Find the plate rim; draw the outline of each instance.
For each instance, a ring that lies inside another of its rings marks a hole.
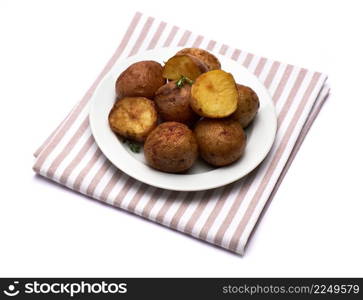
[[[242,65],[237,66],[244,69],[256,79],[269,97],[268,101],[272,110],[274,117],[274,121],[272,125],[273,134],[265,150],[255,165],[245,169],[240,175],[231,176],[227,179],[220,181],[223,183],[212,184],[202,183],[201,182],[199,188],[198,185],[193,187],[187,186],[183,187],[179,186],[172,186],[160,183],[144,177],[136,172],[130,172],[127,168],[123,168],[110,156],[101,141],[97,130],[95,127],[97,122],[94,119],[95,113],[93,113],[96,107],[97,98],[96,96],[103,83],[112,75],[116,67],[123,64],[129,63],[146,53],[150,54],[150,53],[158,51],[166,50],[174,53],[185,47],[171,47],[167,48],[160,48],[144,51],[132,56],[123,58],[119,61],[115,63],[113,67],[106,73],[95,89],[91,97],[89,104],[89,115],[88,115],[91,132],[98,147],[105,156],[115,167],[129,176],[141,182],[157,188],[175,191],[182,191],[187,192],[207,190],[225,186],[246,176],[261,164],[271,150],[276,138],[277,126],[277,119],[276,108],[272,100],[272,97],[267,89],[259,79],[259,78]],[[172,177],[178,176],[183,176],[184,179],[192,177],[196,179],[207,173],[213,172],[218,173],[218,170],[228,168],[229,166],[218,168],[204,173],[190,174],[177,174],[167,173],[155,170],[149,167],[148,168],[154,172],[161,173],[165,176]],[[222,60],[228,60],[232,63],[237,63],[228,57],[222,56]],[[139,164],[144,166],[146,165],[136,159],[134,159]]]

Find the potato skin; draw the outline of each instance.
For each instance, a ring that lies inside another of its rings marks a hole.
[[[177,54],[169,59],[165,64],[163,68],[163,77],[169,80],[180,80],[181,76],[185,76],[194,81],[199,75],[203,73],[208,71],[207,65],[202,61],[196,57],[188,54]]]
[[[159,88],[155,94],[154,100],[158,111],[163,121],[173,121],[182,123],[186,124],[190,126],[194,124],[200,117],[194,112],[190,106],[191,91],[191,87],[187,82],[180,88],[176,86],[176,81],[172,81]]]
[[[131,65],[119,75],[115,85],[116,93],[119,98],[128,97],[145,97],[151,99],[153,98],[155,93],[158,88],[165,84],[165,80],[162,75],[162,65],[155,61],[141,61],[135,63]]]
[[[198,155],[198,146],[193,132],[184,124],[176,122],[166,122],[161,124],[148,135],[144,147],[144,152],[146,160],[149,166],[161,171],[173,173],[179,173],[187,171],[194,163]]]
[[[200,155],[205,161],[214,166],[223,166],[231,164],[241,157],[244,151],[246,144],[246,136],[240,124],[236,121],[228,119],[203,119],[198,122],[194,130],[198,145]]]
[[[136,141],[141,142],[145,141],[148,135],[157,125],[158,118],[156,109],[153,101],[143,97],[127,97],[117,101],[111,110],[108,118],[111,129],[120,136]]]
[[[238,100],[237,109],[231,116],[232,119],[236,120],[240,123],[243,128],[245,128],[252,122],[258,111],[260,105],[258,96],[251,88],[237,83],[238,95]]]
[[[203,49],[197,48],[185,48],[177,52],[177,56],[179,54],[188,54],[193,56],[204,62],[208,68],[208,71],[213,70],[221,69],[221,65],[220,62],[217,57],[212,54],[209,52]]]

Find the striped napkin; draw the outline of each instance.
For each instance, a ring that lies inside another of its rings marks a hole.
[[[34,167],[35,172],[76,191],[179,231],[237,253],[242,254],[251,233],[266,203],[276,190],[293,159],[299,147],[329,92],[325,84],[327,76],[323,74],[251,54],[168,24],[136,12],[118,48],[101,73],[82,99],[37,151]],[[239,181],[217,189],[195,192],[179,192],[165,190],[146,185],[128,176],[117,169],[107,160],[96,145],[91,132],[88,119],[89,101],[100,80],[110,71],[117,61],[149,49],[168,46],[199,47],[207,49],[217,54],[229,57],[247,68],[261,80],[272,95],[278,115],[278,130],[274,145],[266,159],[250,174]]]

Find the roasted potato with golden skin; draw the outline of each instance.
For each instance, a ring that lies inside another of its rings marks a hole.
[[[177,52],[177,56],[179,54],[188,54],[193,56],[204,62],[208,68],[209,71],[214,70],[221,69],[221,65],[217,57],[215,56],[209,52],[203,49],[197,48],[185,48]]]
[[[116,93],[119,98],[128,97],[145,97],[151,99],[153,98],[156,91],[158,89],[166,82],[162,75],[162,71],[163,67],[158,62],[154,61],[141,61],[131,65],[119,75],[115,85]]]
[[[237,121],[229,119],[202,119],[197,124],[194,130],[198,145],[200,155],[205,161],[214,166],[223,166],[231,164],[240,158],[244,151],[246,144],[246,136],[241,126]]]
[[[193,132],[184,124],[176,122],[166,122],[161,124],[149,134],[144,145],[144,152],[146,160],[149,166],[158,170],[171,173],[179,173],[187,171],[194,163],[198,155],[198,146]]]
[[[180,55],[180,54],[172,57],[166,62],[163,68],[163,72],[162,73],[163,77],[169,80],[179,80],[183,76],[184,76],[194,81],[199,75],[207,71],[208,71],[208,67],[204,63],[204,62],[193,56],[186,54]]]
[[[237,83],[238,95],[238,102],[237,109],[231,116],[231,118],[236,120],[240,123],[243,128],[245,128],[252,122],[258,111],[260,105],[259,103],[259,99],[256,93],[249,87]]]
[[[232,75],[222,70],[213,70],[200,75],[192,86],[191,93],[191,106],[195,112],[201,116],[211,118],[224,118],[234,113],[237,108],[238,92],[236,84]]]
[[[154,102],[153,101],[143,97],[127,97],[117,101],[111,110],[108,118],[111,129],[120,136],[139,142],[143,142],[151,131],[157,126],[158,117]]]
[[[191,90],[191,85],[185,82],[183,86],[179,87],[176,84],[177,81],[172,81],[159,88],[155,94],[154,101],[157,107],[157,109],[163,121],[173,121],[182,123],[186,124],[190,126],[199,119],[199,116],[194,112],[190,106]]]

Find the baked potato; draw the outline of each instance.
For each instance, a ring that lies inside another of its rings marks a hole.
[[[145,97],[151,99],[153,98],[156,91],[158,89],[165,83],[165,79],[162,75],[162,65],[155,61],[141,61],[131,65],[119,75],[115,85],[117,97],[121,98],[126,97]]]
[[[195,112],[194,112],[190,106],[191,88],[190,84],[185,83],[181,86],[176,84],[178,81],[172,81],[159,88],[155,94],[154,101],[157,107],[157,109],[163,121],[173,121],[191,125],[200,118]]]
[[[238,102],[236,111],[231,115],[231,118],[236,120],[240,123],[243,128],[247,127],[253,120],[256,115],[260,105],[259,103],[259,99],[256,93],[249,87],[237,83],[238,95]]]
[[[163,68],[163,72],[162,73],[163,77],[169,80],[179,80],[183,76],[184,76],[194,81],[199,75],[209,70],[207,66],[206,66],[204,62],[193,56],[186,54],[180,55],[180,54],[172,57],[166,62]]]
[[[143,97],[125,97],[125,98],[118,100],[114,105],[109,114],[108,118],[110,127],[114,132],[123,137],[129,139],[139,142],[143,142],[151,131],[157,126],[158,117],[154,102],[153,101]]]
[[[229,119],[202,119],[197,124],[194,130],[198,145],[200,155],[205,161],[214,166],[223,166],[231,164],[240,158],[244,151],[246,144],[246,137],[243,129],[237,121]]]
[[[177,56],[179,54],[188,54],[193,56],[204,62],[206,66],[207,66],[209,71],[214,70],[221,69],[221,65],[217,57],[214,56],[214,55],[207,51],[203,49],[197,48],[185,48],[177,52]]]
[[[179,173],[187,171],[194,163],[198,155],[198,148],[196,140],[192,131],[184,124],[176,122],[166,122],[161,124],[149,134],[144,145],[144,152],[147,163],[151,167],[161,171],[173,173]]]
[[[195,112],[201,116],[211,118],[221,118],[226,117],[234,113],[237,108],[238,93],[236,84],[232,75],[222,70],[213,70],[200,75],[192,86],[191,91],[191,106]]]

